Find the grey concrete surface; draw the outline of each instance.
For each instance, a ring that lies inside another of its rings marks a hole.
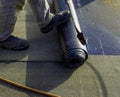
[[[18,19],[13,34],[26,39],[29,40],[31,45],[29,49],[25,51],[15,51],[5,50],[0,47],[0,77],[3,77],[18,83],[38,89],[44,90],[49,92],[54,93],[63,97],[119,97],[120,93],[120,85],[119,81],[120,69],[120,32],[119,34],[120,28],[120,15],[119,11],[120,5],[120,1],[118,0],[74,0],[75,7],[83,30],[88,38],[88,43],[87,48],[88,46],[89,57],[87,61],[86,61],[84,65],[76,69],[70,69],[65,67],[62,61],[62,56],[63,54],[57,33],[55,29],[49,33],[44,35],[40,32],[34,17],[31,10],[27,4],[18,17]],[[0,81],[0,97],[47,97],[42,95],[41,95],[24,90],[15,87],[4,82]],[[15,60],[17,62],[11,62]]]
[[[90,56],[89,58],[83,66],[79,68],[75,69],[69,69],[64,67],[63,63],[47,62],[12,62],[8,63],[2,62],[0,64],[0,76],[4,77],[15,82],[21,83],[21,84],[29,86],[33,88],[44,90],[61,96],[62,97],[119,97],[120,93],[119,91],[120,89],[119,77],[120,73],[120,57],[118,56]],[[0,81],[0,97],[44,97],[44,96],[20,89],[17,88]]]

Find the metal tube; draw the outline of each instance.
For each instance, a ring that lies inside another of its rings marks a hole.
[[[80,25],[78,21],[78,18],[76,13],[75,8],[73,4],[73,1],[71,0],[67,0],[67,3],[70,10],[73,22],[76,28],[79,32],[80,34],[82,31]]]

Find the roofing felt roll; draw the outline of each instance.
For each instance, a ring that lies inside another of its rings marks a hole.
[[[58,26],[57,29],[58,30],[61,41],[62,48],[64,52],[64,55],[65,65],[72,68],[81,66],[82,65],[83,65],[86,60],[87,60],[88,56],[86,45],[83,45],[80,40],[79,40],[77,36],[78,36],[78,32],[75,26],[74,19],[73,21],[72,16],[67,22]],[[54,0],[55,12],[57,13],[64,10],[70,10],[70,8],[68,6],[67,2],[64,0]],[[73,9],[74,11],[76,10],[74,9]],[[79,22],[76,20],[75,20],[75,21]],[[79,35],[81,33],[80,31]]]

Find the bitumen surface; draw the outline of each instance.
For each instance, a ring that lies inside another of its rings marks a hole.
[[[0,76],[13,81],[33,88],[42,90],[59,95],[62,97],[120,97],[120,84],[119,80],[120,72],[120,32],[119,34],[120,28],[120,0],[73,0],[79,20],[82,29],[86,36],[88,40],[87,46],[89,57],[87,61],[80,67],[75,69],[71,69],[64,66],[63,58],[63,52],[60,43],[59,37],[56,29],[55,29],[47,34],[42,34],[37,24],[34,16],[27,2],[24,8],[18,17],[13,34],[17,36],[21,37],[30,41],[30,49],[23,51],[15,51],[7,50],[0,48]],[[20,89],[4,82],[0,81],[0,97],[48,97],[25,90]]]

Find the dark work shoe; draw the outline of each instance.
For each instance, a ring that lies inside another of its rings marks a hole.
[[[51,29],[52,31],[54,27],[66,22],[70,17],[70,12],[67,10],[65,10],[61,12],[56,14],[55,17],[54,15],[52,19],[49,23],[49,24],[42,28],[41,29],[42,34],[43,33],[47,33],[51,31]]]
[[[9,38],[1,42],[0,43],[0,47],[7,49],[14,50],[23,50],[28,48],[29,46],[29,42],[26,40],[15,37],[11,35]]]

